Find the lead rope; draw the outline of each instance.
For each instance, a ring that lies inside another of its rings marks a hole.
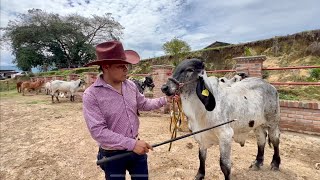
[[[185,119],[185,116],[182,110],[181,100],[180,99],[176,101],[173,97],[172,102],[172,107],[170,115],[171,122],[170,123],[170,127],[169,131],[171,132],[171,139],[173,139],[177,137],[177,132],[180,127],[182,123]],[[172,142],[170,142],[168,151],[170,151],[172,146]],[[177,109],[177,111],[175,110]],[[177,108],[176,107],[177,105]]]

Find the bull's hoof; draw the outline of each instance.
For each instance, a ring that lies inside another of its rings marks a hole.
[[[206,175],[202,174],[198,173],[195,177],[194,180],[203,180],[205,176]]]
[[[271,170],[275,171],[279,171],[279,164],[275,163],[272,162],[271,165]]]
[[[255,171],[257,171],[261,169],[261,166],[263,166],[263,162],[259,163],[256,159],[250,166],[249,168]]]

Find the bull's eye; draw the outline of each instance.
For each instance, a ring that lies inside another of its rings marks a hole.
[[[190,69],[186,69],[187,72],[194,72],[194,69],[188,68]]]

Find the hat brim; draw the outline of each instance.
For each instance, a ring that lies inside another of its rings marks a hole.
[[[95,60],[84,65],[86,67],[94,65],[98,65],[113,64],[136,64],[140,61],[140,57],[137,52],[136,52],[132,50],[126,50],[124,51],[126,58],[127,59],[103,59]]]

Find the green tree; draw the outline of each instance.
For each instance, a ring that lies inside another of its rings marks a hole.
[[[249,48],[245,46],[244,51],[245,56],[252,56],[253,54],[251,48]]]
[[[189,45],[185,41],[181,40],[177,39],[179,38],[174,37],[173,39],[165,43],[164,43],[162,47],[165,53],[165,54],[173,56],[174,60],[173,61],[173,65],[176,66],[181,58],[183,58],[187,53],[191,51],[191,49]]]
[[[51,66],[55,66],[58,68],[63,68],[77,66],[82,66],[90,60],[95,58],[94,45],[105,40],[118,39],[122,36],[122,30],[124,29],[121,24],[114,20],[110,13],[100,16],[85,17],[75,14],[71,14],[66,16],[62,16],[52,13],[48,13],[39,9],[32,9],[26,14],[20,14],[15,21],[9,21],[7,27],[0,29],[5,31],[0,41],[9,43],[12,49],[12,53],[15,57],[14,63],[20,68],[24,70],[39,66],[43,68],[44,70]]]

